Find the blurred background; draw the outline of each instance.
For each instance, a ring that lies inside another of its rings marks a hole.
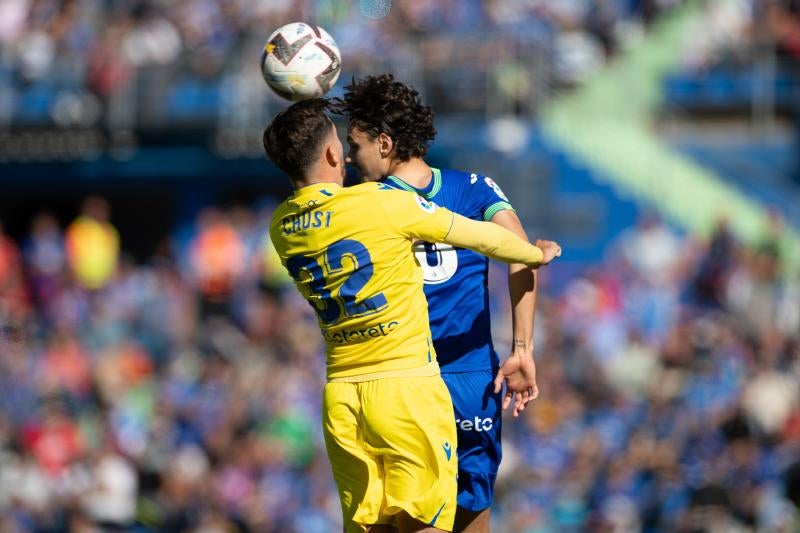
[[[0,19],[0,532],[325,532],[341,530],[340,510],[320,432],[320,394],[324,383],[323,348],[314,315],[295,292],[274,256],[266,230],[273,208],[290,191],[287,179],[262,156],[261,131],[269,118],[288,104],[269,92],[257,67],[264,40],[278,26],[298,19],[325,26],[341,47],[344,68],[333,97],[352,76],[388,72],[418,88],[436,113],[438,134],[429,163],[490,175],[505,189],[531,236],[560,240],[564,258],[542,272],[536,327],[539,398],[519,419],[506,418],[503,461],[493,512],[493,532],[790,532],[800,530],[800,6],[792,0],[1,0]],[[504,267],[491,266],[495,346],[504,357],[511,330]]]

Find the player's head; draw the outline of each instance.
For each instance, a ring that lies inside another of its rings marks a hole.
[[[263,144],[268,158],[289,176],[294,183],[301,184],[328,181],[343,181],[345,170],[343,148],[336,131],[336,127],[326,112],[329,108],[329,101],[318,98],[298,102],[276,115],[266,128],[263,135]]]
[[[348,122],[348,141],[350,148],[348,159],[358,170],[364,179],[373,181],[385,177],[392,162],[404,162],[414,158],[421,158],[426,155],[429,144],[434,138],[436,133],[433,123],[433,112],[430,107],[423,105],[419,94],[415,89],[395,80],[390,73],[353,80],[345,89],[344,97],[335,100],[335,112],[346,115]]]

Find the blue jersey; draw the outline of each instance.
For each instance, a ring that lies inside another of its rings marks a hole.
[[[498,368],[498,356],[494,350],[491,337],[488,286],[488,259],[473,251],[440,243],[418,243],[414,248],[425,275],[425,294],[427,298],[431,331],[441,371],[446,373],[488,370]],[[434,169],[432,181],[426,188],[417,190],[395,176],[388,176],[383,182],[390,186],[415,192],[431,202],[474,220],[488,221],[500,210],[513,209],[504,194],[491,178],[462,172]]]

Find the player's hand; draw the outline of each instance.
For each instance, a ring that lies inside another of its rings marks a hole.
[[[545,265],[551,262],[555,257],[560,257],[561,253],[561,248],[555,241],[543,240],[539,239],[534,243],[537,247],[541,249],[543,253],[543,258],[541,264]]]
[[[532,353],[513,352],[506,360],[500,368],[494,381],[494,389],[496,394],[502,390],[503,381],[506,383],[506,392],[503,402],[502,409],[507,409],[514,400],[513,416],[518,417],[528,404],[538,397],[539,392],[536,382],[536,367]]]

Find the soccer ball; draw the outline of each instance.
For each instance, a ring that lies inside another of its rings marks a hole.
[[[300,22],[283,25],[269,36],[261,57],[261,67],[263,76],[266,82],[273,91],[282,97],[293,101],[297,101],[322,96],[334,85],[340,74],[341,60],[339,49],[333,38],[321,27]]]

